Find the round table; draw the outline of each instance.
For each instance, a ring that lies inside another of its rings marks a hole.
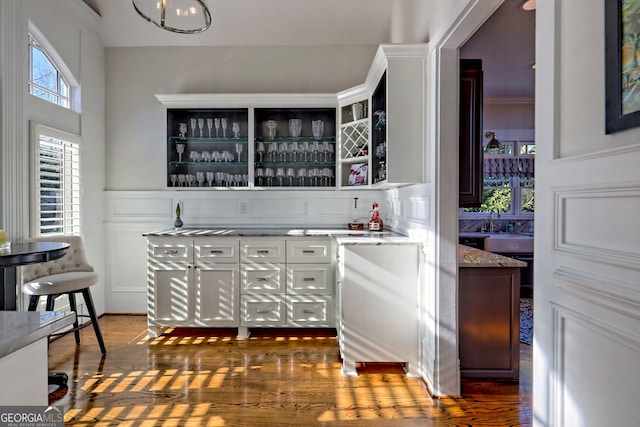
[[[23,243],[12,243],[9,248],[0,249],[0,269],[2,270],[0,276],[0,310],[16,310],[16,294],[17,282],[16,267],[29,264],[51,261],[62,257],[70,245],[63,242],[25,242]]]

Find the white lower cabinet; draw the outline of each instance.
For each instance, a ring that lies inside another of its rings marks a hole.
[[[249,336],[249,327],[335,327],[335,246],[334,239],[270,237],[213,237],[207,236],[191,238],[148,236],[148,336],[156,337],[167,327],[238,327],[238,336]]]
[[[419,272],[419,245],[343,245],[339,246],[337,303],[338,307],[338,340],[343,361],[343,375],[357,375],[356,362],[391,362],[404,363],[407,375],[418,376],[419,340],[418,330]]]

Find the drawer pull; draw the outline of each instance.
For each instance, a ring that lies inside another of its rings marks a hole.
[[[313,277],[306,277],[302,279],[304,280],[302,281],[307,282],[311,282],[317,280]]]
[[[265,314],[270,312],[270,310],[266,309],[258,309],[257,308],[256,313],[263,314]]]
[[[304,309],[303,312],[305,314],[315,314],[315,311],[313,310],[308,309]]]
[[[262,277],[260,277],[256,279],[259,282],[264,282],[268,281],[268,278]]]
[[[165,249],[164,252],[164,254],[178,254],[178,250],[174,249]]]
[[[222,254],[225,252],[222,250],[212,250],[214,249],[210,250],[210,253],[213,254]]]
[[[269,254],[270,251],[268,250],[257,250],[257,253],[260,254]]]
[[[315,254],[315,250],[311,250],[307,249],[309,250],[302,250],[302,253],[307,254]]]

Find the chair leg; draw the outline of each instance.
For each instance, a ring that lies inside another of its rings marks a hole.
[[[28,311],[35,311],[37,307],[39,300],[39,296],[37,295],[31,295],[29,300]]]
[[[45,309],[47,311],[52,311],[54,310],[55,300],[57,296],[58,295],[48,295]]]
[[[79,345],[80,343],[80,336],[77,309],[75,295],[73,292],[71,292],[67,294],[68,296],[70,308],[75,314],[75,320],[73,324],[76,344]]]
[[[82,292],[93,326],[102,354],[106,354],[106,350],[105,346],[96,314],[89,288],[84,288]]]

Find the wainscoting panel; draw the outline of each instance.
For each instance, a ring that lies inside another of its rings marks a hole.
[[[553,320],[554,346],[551,370],[552,375],[550,395],[550,403],[556,418],[550,424],[557,426],[602,426],[611,424],[611,413],[620,415],[615,421],[616,425],[637,425],[637,412],[627,410],[637,405],[637,394],[627,393],[620,393],[619,385],[623,385],[624,389],[631,390],[640,383],[640,370],[637,365],[640,358],[640,337],[599,321],[598,317],[592,317],[588,313],[580,313],[558,304],[552,304],[551,309]]]

